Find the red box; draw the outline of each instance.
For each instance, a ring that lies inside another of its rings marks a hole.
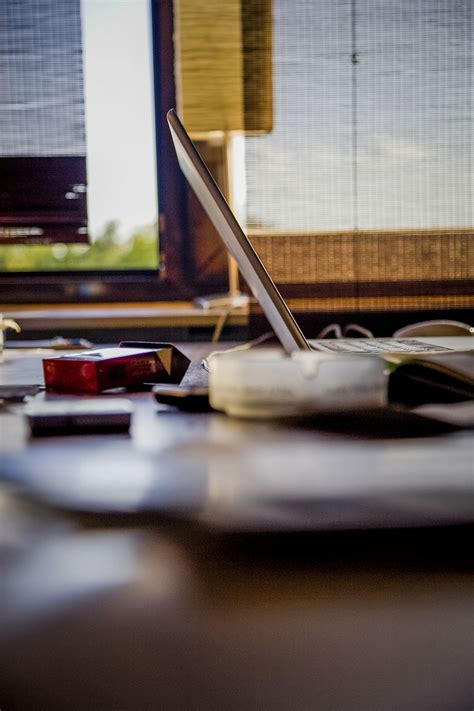
[[[44,376],[46,389],[64,392],[98,393],[112,388],[137,386],[146,383],[169,382],[180,382],[189,364],[189,359],[169,345],[165,348],[151,349],[118,347],[64,355],[43,359]],[[179,369],[172,366],[179,360]],[[176,352],[180,357],[176,359]]]

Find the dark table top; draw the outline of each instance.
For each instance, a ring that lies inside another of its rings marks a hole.
[[[150,709],[472,709],[472,581],[467,526],[418,530],[370,531],[243,532],[216,519],[213,502],[231,502],[250,490],[236,488],[235,481],[249,479],[248,467],[273,451],[282,468],[281,487],[311,457],[330,466],[352,461],[355,468],[376,468],[389,477],[415,467],[471,467],[472,437],[464,432],[407,437],[323,428],[283,428],[271,423],[240,422],[215,413],[188,414],[158,406],[147,392],[131,394],[136,409],[131,434],[30,440],[20,414],[0,413],[3,483],[0,487],[0,709],[143,711]],[[39,382],[42,369],[38,355],[25,354],[0,365],[0,382]],[[69,493],[92,490],[96,501],[108,503],[89,508]],[[136,505],[152,489],[155,493],[155,507]],[[203,354],[195,348],[188,351],[195,358]],[[202,511],[204,485],[207,509]]]

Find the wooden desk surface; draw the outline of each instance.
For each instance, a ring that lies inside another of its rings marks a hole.
[[[142,711],[154,709],[394,709],[472,709],[472,590],[466,529],[359,533],[347,532],[298,535],[222,535],[183,520],[151,514],[139,516],[72,515],[18,494],[22,487],[9,480],[0,487],[0,709]],[[0,413],[3,474],[12,457],[29,462],[30,484],[49,473],[55,485],[81,481],[88,487],[98,471],[108,492],[113,478],[117,504],[131,500],[130,473],[142,485],[150,472],[142,463],[153,460],[156,474],[163,462],[162,495],[173,480],[171,464],[177,456],[188,477],[199,481],[202,463],[215,468],[207,486],[217,491],[231,484],[226,472],[252,442],[275,448],[283,440],[310,456],[318,452],[366,451],[369,465],[390,461],[394,472],[437,459],[447,468],[473,450],[469,433],[410,439],[299,430],[285,431],[267,423],[241,423],[217,414],[188,415],[157,407],[147,392],[133,395],[137,414],[131,437],[119,435],[28,440],[20,415]],[[41,376],[39,357],[25,355],[0,365],[0,382],[36,382]]]
[[[25,331],[31,330],[74,329],[79,333],[82,329],[99,328],[103,330],[114,328],[144,328],[195,326],[214,326],[224,316],[228,325],[246,326],[248,322],[248,307],[235,308],[230,311],[224,308],[207,310],[195,306],[189,302],[149,302],[139,303],[82,304],[52,305],[4,304],[0,306],[2,313],[17,320]]]

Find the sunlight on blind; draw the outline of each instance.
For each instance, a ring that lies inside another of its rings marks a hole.
[[[266,136],[246,139],[247,227],[272,232],[317,232],[363,230],[406,230],[469,227],[473,225],[472,202],[472,8],[470,0],[453,3],[449,0],[339,0],[329,2],[310,0],[273,0],[274,64],[274,130]]]

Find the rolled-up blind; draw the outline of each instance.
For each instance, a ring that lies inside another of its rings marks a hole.
[[[85,121],[80,0],[2,0],[0,9],[0,243],[5,244],[60,241],[65,242],[87,242]]]
[[[176,73],[178,92],[178,110],[189,132],[195,136],[215,131],[237,131],[255,134],[271,131],[273,122],[272,63],[272,23],[271,0],[174,0],[175,22]]]

